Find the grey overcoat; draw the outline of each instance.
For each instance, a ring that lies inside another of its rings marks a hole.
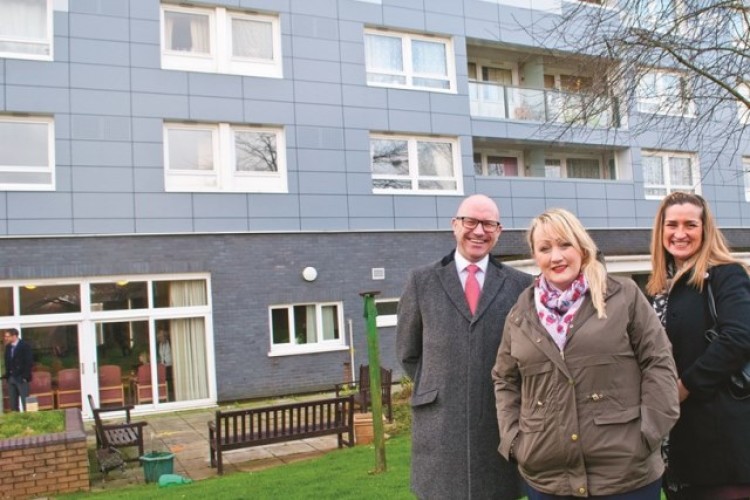
[[[411,272],[398,307],[397,345],[399,358],[407,374],[414,380],[412,446],[412,490],[421,499],[481,499],[506,500],[521,497],[521,487],[516,468],[498,454],[499,436],[491,371],[500,341],[506,315],[516,301],[521,291],[531,284],[532,277],[490,258],[476,315],[472,316],[468,307],[454,260],[454,252],[440,261]]]

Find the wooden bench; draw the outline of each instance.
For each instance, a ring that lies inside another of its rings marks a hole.
[[[223,474],[222,452],[232,450],[325,435],[338,435],[338,448],[345,444],[350,447],[354,445],[353,396],[348,396],[247,409],[223,411],[215,411],[215,421],[208,421],[210,463],[212,467],[217,467],[219,474]]]
[[[95,421],[95,430],[98,449],[108,449],[111,447],[118,449],[123,447],[138,446],[139,457],[144,455],[144,432],[143,427],[147,425],[146,421],[132,422],[130,416],[130,412],[133,406],[121,406],[115,407],[111,406],[104,408],[96,408],[92,397],[89,393],[88,399]],[[125,422],[120,423],[104,424],[101,419],[101,414],[115,411],[125,411]]]

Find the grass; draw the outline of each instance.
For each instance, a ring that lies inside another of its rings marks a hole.
[[[379,474],[371,473],[375,466],[375,452],[373,446],[360,446],[333,451],[321,457],[256,472],[236,473],[221,477],[210,478],[189,484],[161,488],[153,483],[98,493],[65,495],[56,498],[69,500],[81,498],[91,499],[104,498],[115,500],[122,499],[157,499],[161,500],[205,497],[227,499],[298,499],[321,498],[356,499],[367,498],[414,499],[409,490],[409,474],[411,446],[408,434],[402,434],[388,440],[386,444],[387,471]]]
[[[19,413],[18,412],[6,413],[0,415],[0,439],[5,439],[17,437],[25,437],[43,434],[63,432],[65,429],[65,419],[63,411],[49,411]]]

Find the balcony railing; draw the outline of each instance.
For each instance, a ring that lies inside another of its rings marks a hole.
[[[471,116],[480,117],[540,122],[551,122],[582,125],[590,127],[609,128],[619,128],[619,122],[611,97],[580,93],[571,93],[554,90],[543,90],[513,87],[489,83],[469,82]]]

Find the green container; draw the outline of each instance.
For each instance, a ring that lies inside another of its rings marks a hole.
[[[141,465],[142,463],[146,483],[153,483],[158,482],[161,475],[166,474],[173,474],[174,464],[174,453],[168,452],[151,452],[140,457]]]

